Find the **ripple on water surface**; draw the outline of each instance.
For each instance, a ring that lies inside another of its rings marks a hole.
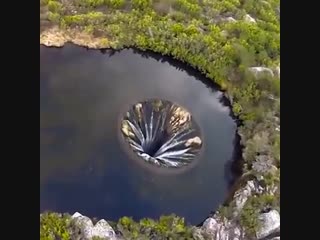
[[[159,61],[159,55],[136,52],[130,49],[115,53],[107,51],[105,55],[95,50],[87,50],[70,44],[61,49],[40,47],[40,166],[40,211],[51,210],[71,213],[78,211],[89,216],[115,220],[124,215],[138,219],[144,217],[156,218],[163,214],[175,213],[184,217],[189,222],[195,224],[200,222],[225,199],[229,188],[229,184],[233,177],[229,166],[234,157],[236,124],[230,116],[230,108],[223,103],[222,94],[212,84],[208,85],[202,76],[174,61]],[[145,119],[139,122],[139,110]],[[161,101],[162,107],[157,106]]]

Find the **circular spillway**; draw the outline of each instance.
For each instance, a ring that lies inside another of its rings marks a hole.
[[[108,51],[104,54],[97,50],[89,50],[69,44],[59,49],[40,46],[40,212],[48,210],[73,213],[77,211],[88,216],[116,220],[122,216],[131,216],[137,220],[144,217],[157,218],[161,215],[174,213],[183,217],[192,224],[198,224],[225,200],[230,189],[230,184],[234,178],[230,165],[234,161],[236,138],[236,124],[222,94],[214,84],[196,71],[172,59],[149,53],[143,53],[128,49],[117,52]]]
[[[191,113],[182,107],[169,101],[158,99],[150,99],[135,104],[126,112],[121,121],[121,131],[124,138],[131,149],[139,158],[147,163],[160,167],[169,168],[180,168],[185,167],[192,163],[200,152],[202,145],[202,141],[200,131],[193,119]]]

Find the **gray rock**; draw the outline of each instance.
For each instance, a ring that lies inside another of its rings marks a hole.
[[[203,235],[202,230],[200,228],[196,228],[196,230],[195,228],[192,235],[194,240],[205,240],[205,239]]]
[[[222,30],[220,33],[222,37],[228,37],[229,34],[228,33],[226,30]]]
[[[262,186],[258,186],[257,192],[258,194],[262,194],[265,190]],[[260,179],[263,180],[264,179],[262,175]]]
[[[256,23],[256,20],[248,14],[246,14],[244,18],[244,21],[251,23]]]
[[[236,205],[235,208],[233,215],[235,217],[237,217],[240,211],[241,211],[245,204],[248,198],[255,192],[256,192],[256,188],[254,182],[252,181],[248,181],[245,187],[237,191],[234,196],[235,204]]]
[[[202,229],[204,229],[206,232],[211,233],[215,233],[217,230],[219,226],[218,227],[218,222],[213,218],[207,218],[204,223],[203,222]]]
[[[252,165],[253,170],[260,174],[273,173],[277,170],[275,166],[273,164],[273,159],[269,158],[271,157],[267,155],[260,155],[256,157],[256,160]]]
[[[210,24],[216,24],[228,22],[236,22],[238,21],[234,18],[229,16],[230,17],[226,17],[218,16],[214,18],[210,20],[209,19]]]
[[[268,99],[275,101],[279,101],[281,99],[276,98],[274,95],[270,94],[268,94]]]
[[[274,77],[274,73],[273,72],[270,68],[262,67],[250,67],[249,70],[250,71],[256,76],[254,77],[259,77],[263,74],[266,74],[272,77]]]
[[[237,22],[235,21],[237,20],[232,17],[228,17],[220,19],[224,22]]]
[[[276,66],[275,72],[276,76],[280,77],[280,66],[278,66],[277,68]]]
[[[275,210],[271,210],[270,212],[261,214],[259,217],[259,221],[261,222],[261,228],[257,231],[256,235],[258,239],[261,239],[266,237],[275,232],[280,231],[280,214]]]
[[[226,220],[222,221],[212,218],[207,218],[202,227],[202,231],[204,232],[204,236],[206,236],[206,239],[215,240],[239,240],[243,238],[242,233],[239,227],[231,222]]]
[[[72,217],[77,225],[82,230],[84,238],[90,240],[94,237],[98,237],[102,239],[109,240],[117,240],[116,235],[114,231],[111,226],[110,226],[106,220],[102,219],[96,223],[95,227],[90,218],[87,217],[80,214],[80,213],[76,212]]]
[[[278,185],[274,185],[274,184],[270,186],[267,186],[266,189],[266,193],[272,195],[274,195],[279,189]]]

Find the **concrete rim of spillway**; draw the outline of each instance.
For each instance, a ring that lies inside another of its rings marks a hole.
[[[157,97],[138,99],[134,100],[133,103],[127,103],[120,109],[117,120],[117,133],[118,139],[122,149],[127,156],[129,161],[135,161],[136,165],[140,167],[144,170],[158,174],[168,175],[172,175],[185,173],[195,168],[202,159],[203,153],[206,146],[205,135],[200,125],[198,124],[196,119],[192,121],[197,127],[200,133],[202,143],[201,147],[192,161],[187,165],[176,168],[167,168],[162,166],[158,166],[147,162],[141,157],[136,153],[132,149],[123,135],[121,128],[122,121],[126,113],[130,108],[138,103],[155,100],[160,100],[169,102],[174,105],[181,107],[187,110],[192,116],[194,118],[191,112],[184,105],[180,104],[175,101],[167,100],[157,96]]]

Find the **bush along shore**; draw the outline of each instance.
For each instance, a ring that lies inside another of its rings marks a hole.
[[[143,219],[138,223],[124,216],[116,223],[100,220],[94,225],[92,221],[78,213],[71,216],[55,213],[40,213],[40,239],[194,239],[280,239],[280,64],[280,0],[121,0],[40,0],[40,45],[61,47],[67,42],[96,49],[133,47],[142,50],[148,50],[173,57],[197,69],[218,84],[231,102],[233,111],[241,123],[238,130],[243,148],[242,158],[243,172],[236,189],[228,201],[198,227],[186,225],[183,219],[176,216],[163,216],[159,220]]]

